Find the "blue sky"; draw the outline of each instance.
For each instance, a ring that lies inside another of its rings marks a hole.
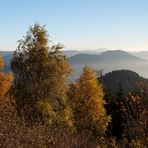
[[[0,50],[11,50],[17,48],[17,40],[21,39],[28,29],[29,26],[34,24],[35,22],[39,22],[43,25],[45,24],[51,38],[54,42],[60,42],[64,44],[67,49],[96,49],[100,48],[119,49],[130,50],[134,51],[139,50],[148,50],[148,0],[0,0]]]

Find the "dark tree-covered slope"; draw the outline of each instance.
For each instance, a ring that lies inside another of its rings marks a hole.
[[[127,95],[129,91],[134,91],[136,88],[138,83],[142,81],[142,82],[147,83],[148,81],[142,77],[140,76],[135,72],[128,70],[115,70],[117,71],[113,71],[108,73],[103,76],[101,80],[103,84],[106,91],[111,91],[109,92],[113,94],[113,95],[117,93],[120,90],[118,89],[123,89],[124,96],[125,95]]]

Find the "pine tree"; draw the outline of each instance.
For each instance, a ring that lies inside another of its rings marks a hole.
[[[14,74],[14,82],[12,88],[16,101],[18,114],[23,115],[29,118],[33,116],[33,120],[37,119],[37,118],[46,114],[40,112],[49,112],[49,107],[52,112],[49,116],[56,114],[57,120],[62,120],[67,115],[63,115],[64,111],[67,107],[67,101],[66,90],[67,92],[66,79],[69,74],[70,74],[71,70],[66,57],[62,54],[61,49],[64,47],[60,44],[49,46],[48,35],[45,26],[40,26],[37,22],[35,25],[30,27],[28,32],[26,36],[20,41],[18,47],[15,52],[13,58],[11,62],[11,68]],[[47,106],[44,109],[43,106]],[[38,115],[38,111],[39,111],[39,115]]]
[[[70,104],[72,108],[75,122],[76,125],[78,130],[90,131],[94,131],[101,135],[104,134],[107,128],[108,124],[110,120],[110,117],[106,115],[106,111],[104,107],[105,102],[103,99],[104,94],[101,86],[97,81],[95,73],[89,67],[85,67],[82,74],[78,80],[70,85],[69,92],[69,98]]]

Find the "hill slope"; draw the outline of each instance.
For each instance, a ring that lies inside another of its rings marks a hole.
[[[131,54],[144,59],[147,60],[148,60],[148,51],[141,51],[139,52],[131,52]]]
[[[13,51],[0,51],[0,54],[2,57],[8,55],[12,55],[13,53]]]
[[[116,50],[112,51],[107,51],[102,53],[99,57],[100,58],[103,60],[115,60],[113,61],[117,60],[121,60],[119,61],[123,60],[136,61],[140,60],[138,61],[145,61],[143,59],[130,54],[124,51],[120,50]]]
[[[123,61],[127,60],[132,61],[144,61],[144,59],[134,56],[126,52],[119,50],[115,50],[113,51],[106,51],[99,55],[93,54],[77,54],[69,58],[69,60],[71,64],[80,63],[90,63],[88,62],[92,63],[106,61],[114,61],[118,60]]]
[[[2,56],[4,61],[4,66],[3,70],[4,72],[8,72],[10,69],[10,61],[13,55],[13,51],[0,51],[0,56]]]
[[[124,95],[127,95],[129,91],[132,91],[136,89],[138,81],[139,82],[143,82],[147,80],[145,79],[137,74],[138,73],[128,70],[116,70],[118,71],[113,71],[106,74],[102,77],[101,82],[103,83],[105,90],[109,91],[113,94],[116,94],[119,90],[120,86],[123,90]]]
[[[132,70],[138,73],[144,77],[147,77],[148,79],[148,68],[147,70],[148,65],[148,61],[142,59],[138,57],[132,55],[126,52],[120,50],[116,50],[114,51],[106,51],[99,55],[85,54],[79,54],[71,57],[69,60],[70,63],[75,72],[74,73],[71,77],[70,79],[72,80],[76,79],[80,75],[82,67],[86,66],[86,65],[91,67],[96,70],[98,70],[103,69],[104,73],[106,73],[114,70],[118,70],[125,69]]]

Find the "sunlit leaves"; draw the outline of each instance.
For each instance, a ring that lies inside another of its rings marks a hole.
[[[56,115],[60,118],[64,115],[64,111],[67,105],[67,98],[66,93],[67,89],[66,80],[67,76],[71,73],[71,69],[67,61],[66,55],[65,57],[62,52],[63,45],[59,44],[49,46],[48,35],[44,25],[43,27],[36,22],[35,25],[31,26],[28,31],[26,36],[24,36],[22,40],[19,41],[18,47],[14,54],[13,58],[11,62],[11,67],[14,74],[14,82],[11,88],[15,91],[14,96],[16,100],[18,113],[21,113],[26,107],[30,106],[32,111],[27,113],[27,117],[31,115],[29,114],[33,114],[33,121],[36,117],[35,110],[38,109],[34,106],[40,102],[39,109],[45,115],[45,109],[49,116],[49,118],[51,113],[52,114],[49,110],[53,109]],[[28,108],[25,112],[29,111]],[[46,103],[44,102],[46,98]],[[44,108],[40,106],[46,107]]]
[[[96,79],[95,73],[88,67],[85,67],[82,74],[78,80],[70,85],[69,92],[69,100],[74,113],[74,117],[76,125],[79,130],[93,130],[97,131],[98,134],[103,134],[106,130],[108,124],[110,120],[110,117],[107,116],[106,113],[104,106],[105,101],[103,99],[104,94],[101,86]]]
[[[11,73],[4,73],[0,72],[0,107],[4,106],[2,107],[9,109],[10,109],[11,105],[10,99],[8,93],[9,92],[11,83],[13,79],[13,77]],[[4,66],[3,65],[3,60],[0,56],[0,67]]]

